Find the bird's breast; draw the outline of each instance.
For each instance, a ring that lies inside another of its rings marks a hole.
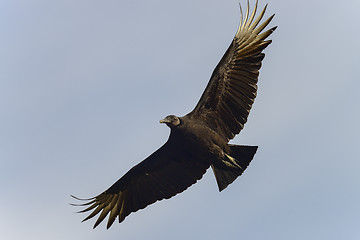
[[[190,151],[203,156],[209,157],[213,155],[217,156],[223,154],[224,151],[227,152],[227,142],[222,139],[217,133],[205,126],[201,124],[191,124],[187,126],[180,129],[182,133],[184,144],[186,144],[186,149],[190,150]]]

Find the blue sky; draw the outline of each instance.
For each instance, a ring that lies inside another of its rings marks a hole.
[[[355,0],[344,3],[339,1],[270,1],[266,16],[277,13],[271,25],[280,26],[270,38],[274,41],[265,51],[266,55],[260,75],[258,95],[245,128],[231,143],[257,145],[259,149],[252,163],[243,176],[219,194],[213,173],[208,170],[203,179],[183,193],[169,200],[159,202],[130,216],[121,224],[115,223],[108,231],[102,223],[97,229],[92,230],[93,221],[79,223],[85,216],[75,213],[78,209],[69,205],[73,201],[69,196],[91,197],[103,191],[132,167],[157,149],[167,140],[169,129],[157,121],[169,114],[184,115],[193,109],[204,89],[213,70],[233,38],[239,22],[238,1],[200,0],[167,1],[163,0],[147,1],[85,1],[5,0],[0,2],[0,182],[1,186],[0,211],[0,233],[4,239],[204,239],[345,239],[359,239],[360,207],[359,172],[360,114],[359,33],[358,29],[360,1]],[[266,2],[260,1],[262,8]]]

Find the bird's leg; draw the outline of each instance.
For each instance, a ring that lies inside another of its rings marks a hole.
[[[243,170],[243,168],[237,163],[236,159],[226,153],[223,149],[218,146],[214,145],[216,146],[212,146],[211,152],[213,152],[216,156],[217,154],[217,159],[221,159],[221,161],[213,164],[220,166],[219,167],[221,168],[221,165],[226,168],[239,169]]]
[[[243,169],[236,161],[236,159],[225,153],[226,158],[228,159],[224,161],[223,162],[228,166],[234,168],[238,168],[243,170]],[[229,160],[230,161],[226,161],[228,160]]]

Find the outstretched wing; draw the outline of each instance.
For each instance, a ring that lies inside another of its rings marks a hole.
[[[257,2],[251,15],[249,17],[249,1],[246,14],[244,20],[241,12],[241,22],[238,30],[231,44],[215,69],[205,90],[194,110],[188,114],[188,117],[199,120],[221,135],[227,140],[231,139],[240,132],[247,120],[252,105],[256,96],[259,71],[263,59],[265,55],[262,51],[271,43],[271,40],[265,40],[276,28],[276,26],[264,32],[261,31],[272,21],[273,15],[258,26],[266,10],[267,5],[255,20],[256,9],[257,11]]]
[[[193,184],[202,177],[209,165],[210,164],[193,159],[169,138],[168,142],[155,152],[143,161],[131,169],[121,178],[108,189],[96,197],[89,199],[81,199],[74,197],[79,200],[86,200],[89,202],[77,206],[90,206],[80,212],[92,211],[92,213],[82,221],[85,221],[101,213],[94,225],[94,229],[110,213],[107,224],[107,229],[111,226],[116,218],[121,222],[131,213],[142,209],[158,200],[167,199],[183,191]]]

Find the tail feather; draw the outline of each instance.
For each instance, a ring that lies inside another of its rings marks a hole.
[[[237,177],[241,175],[247,167],[253,158],[257,150],[258,146],[251,146],[231,145],[229,143],[231,157],[228,157],[230,161],[236,161],[231,167],[226,167],[222,166],[222,167],[211,165],[219,187],[219,191],[221,191],[234,181]],[[233,167],[237,165],[241,167]]]

